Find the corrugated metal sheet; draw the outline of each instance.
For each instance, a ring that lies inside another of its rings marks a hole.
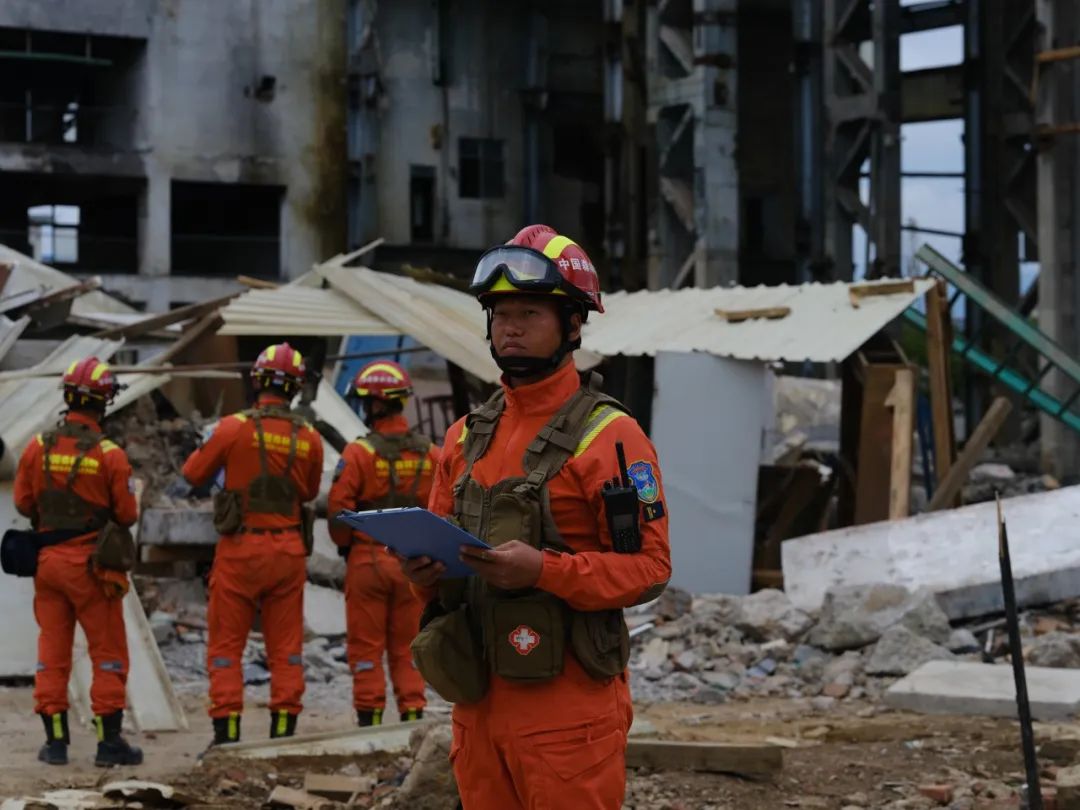
[[[591,368],[605,356],[697,351],[744,360],[829,362],[843,360],[930,288],[930,280],[915,280],[915,291],[863,296],[858,307],[851,303],[848,283],[769,287],[666,290],[611,294],[605,297],[606,314],[593,317],[584,329],[583,348],[576,357],[579,368]],[[304,289],[291,285],[276,290],[251,292],[226,307],[224,334],[286,333],[291,326],[309,335],[406,334],[485,381],[496,382],[500,374],[489,354],[482,311],[471,296],[450,288],[362,268],[345,268],[330,262],[315,268],[331,289]],[[758,319],[730,324],[715,311],[746,310],[789,306],[791,313],[777,320]]]
[[[489,353],[483,313],[475,299],[467,294],[439,285],[425,284],[407,277],[378,273],[366,268],[345,268],[328,263],[315,269],[333,287],[380,316],[400,331],[485,381],[496,382],[500,373]]]
[[[225,335],[250,335],[269,334],[335,336],[400,334],[399,330],[348,296],[332,289],[321,289],[299,284],[291,284],[275,289],[256,289],[239,296],[220,311],[225,323],[218,333]]]
[[[0,262],[11,262],[14,268],[0,295],[9,296],[30,290],[41,290],[52,291],[79,283],[78,279],[39,262],[5,245],[0,244]],[[72,315],[88,317],[95,313],[137,313],[136,309],[101,291],[92,291],[77,298],[72,304]]]
[[[15,321],[4,316],[0,315],[0,361],[4,358],[15,344],[18,339],[29,324],[31,319],[26,315]]]
[[[666,290],[611,294],[604,299],[606,314],[593,317],[584,329],[583,344],[587,350],[606,356],[625,355],[654,355],[659,351],[685,352],[696,351],[744,360],[829,362],[843,360],[929,289],[933,282],[922,279],[915,281],[915,292],[865,296],[856,308],[849,299],[850,285],[843,283],[769,287]],[[777,320],[756,319],[732,324],[716,314],[716,310],[744,310],[789,306],[791,313]]]
[[[15,462],[32,436],[56,422],[63,407],[59,376],[75,360],[94,355],[103,360],[108,359],[121,347],[122,341],[101,340],[88,337],[72,337],[67,340],[45,360],[28,371],[53,373],[54,376],[34,378],[9,379],[0,381],[0,433],[7,448],[0,470],[0,478],[13,478]]]

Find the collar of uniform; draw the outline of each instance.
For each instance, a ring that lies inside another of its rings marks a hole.
[[[72,411],[66,415],[66,421],[69,422],[88,426],[100,431],[100,425],[97,419],[85,413]]]
[[[392,435],[397,434],[406,434],[409,430],[409,426],[408,421],[403,413],[397,413],[392,415],[375,420],[372,430],[376,433]]]
[[[561,367],[548,377],[537,382],[511,388],[507,384],[504,376],[502,383],[505,392],[506,412],[528,416],[555,413],[580,387],[580,377],[572,360]]]
[[[262,406],[288,406],[289,401],[282,397],[268,393],[260,393],[257,398],[257,405]]]

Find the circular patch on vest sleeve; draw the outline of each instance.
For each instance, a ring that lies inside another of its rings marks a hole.
[[[538,646],[541,640],[540,635],[526,625],[522,624],[510,633],[508,638],[511,645],[518,654],[525,656]]]

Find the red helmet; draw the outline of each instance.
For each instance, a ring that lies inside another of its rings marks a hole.
[[[251,377],[257,391],[270,386],[288,387],[299,387],[304,381],[306,370],[303,357],[300,352],[294,349],[287,343],[271,345],[260,353],[252,368]]]
[[[64,374],[62,382],[65,402],[70,406],[75,407],[90,405],[110,404],[122,387],[108,365],[94,356],[72,363]]]
[[[586,309],[603,313],[598,277],[594,266],[583,249],[568,237],[562,236],[549,226],[538,224],[524,228],[505,244],[488,250],[479,260],[469,290],[483,302],[488,296],[501,293],[533,293],[568,296],[582,304]]]
[[[352,383],[352,392],[359,398],[372,397],[385,400],[403,400],[412,395],[413,391],[411,379],[407,371],[398,363],[388,360],[376,360],[364,366],[357,374]]]

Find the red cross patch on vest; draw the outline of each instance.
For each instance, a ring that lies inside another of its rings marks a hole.
[[[509,642],[517,653],[524,656],[529,654],[540,642],[540,636],[528,626],[522,624],[509,634]]]

